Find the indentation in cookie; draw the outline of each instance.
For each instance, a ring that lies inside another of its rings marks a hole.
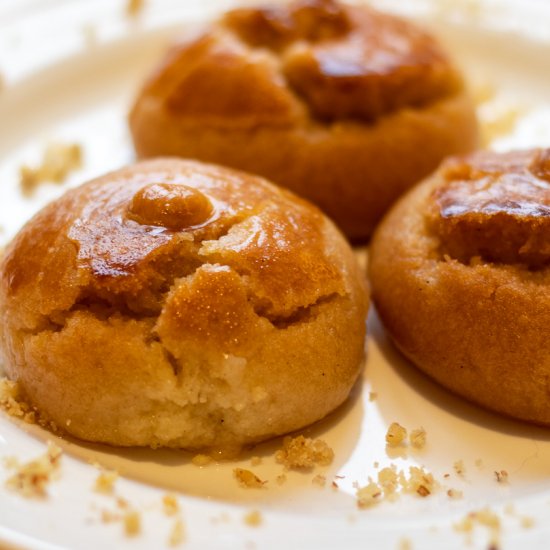
[[[154,89],[168,89],[166,104],[168,109],[188,118],[200,117],[203,122],[227,125],[229,117],[233,126],[265,124],[290,124],[306,116],[325,122],[352,117],[371,122],[388,113],[407,107],[420,107],[454,93],[462,88],[462,80],[434,39],[428,34],[402,19],[378,12],[366,6],[350,6],[331,0],[298,0],[289,4],[233,10],[203,35],[175,48],[159,74]]]
[[[521,263],[533,268],[545,267],[550,261],[550,205],[549,150],[537,150],[498,155],[494,153],[480,153],[461,160],[455,160],[449,163],[444,173],[445,183],[434,191],[432,195],[434,206],[432,221],[441,241],[443,253],[466,263],[476,256],[488,261],[510,264]]]
[[[404,107],[418,107],[456,91],[460,85],[460,80],[446,57],[431,37],[405,21],[363,7],[359,9],[348,8],[352,25],[344,38],[328,40],[313,44],[302,41],[295,42],[282,54],[282,70],[289,84],[307,103],[315,116],[322,119],[336,119],[355,117],[369,121]]]
[[[314,42],[332,39],[342,36],[350,30],[351,23],[347,14],[341,5],[333,0],[300,0],[288,6],[269,6],[246,9],[237,9],[229,12],[224,19],[224,23],[230,28],[235,31],[242,40],[252,47],[263,47],[278,51],[292,43],[299,40]]]

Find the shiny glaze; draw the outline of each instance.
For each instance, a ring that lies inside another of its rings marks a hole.
[[[550,262],[550,205],[549,150],[532,150],[499,155],[495,153],[479,153],[463,159],[451,161],[443,171],[445,184],[435,189],[432,196],[435,208],[435,225],[443,244],[444,251],[463,261],[479,256],[488,260],[506,263],[522,263],[538,268]]]
[[[443,52],[429,35],[401,19],[380,13],[365,6],[357,7],[347,6],[331,0],[310,0],[291,3],[288,7],[270,7],[236,10],[226,16],[224,23],[251,47],[272,49],[280,56],[282,72],[290,86],[305,100],[315,116],[327,119],[356,117],[372,120],[384,114],[406,106],[419,106],[453,92],[461,85],[460,80]]]
[[[7,250],[2,262],[2,280],[11,301],[35,300],[41,310],[25,308],[26,325],[35,326],[37,312],[45,315],[70,309],[76,304],[99,304],[149,316],[159,314],[164,307],[171,311],[189,290],[194,294],[189,300],[198,307],[212,308],[212,300],[220,312],[225,308],[224,302],[241,295],[243,308],[272,319],[286,318],[328,296],[347,293],[345,280],[325,240],[328,223],[319,211],[304,201],[254,176],[200,163],[169,159],[144,162],[100,178],[69,192],[39,213],[20,233]],[[237,294],[226,295],[216,281],[239,281]],[[176,223],[178,213],[188,215],[189,204],[197,206],[187,224]],[[175,283],[199,272],[203,275],[191,286]]]
[[[183,184],[152,183],[143,187],[133,196],[127,211],[127,217],[143,225],[158,226],[178,231],[202,225],[210,219],[214,212],[213,204],[206,195],[195,189]]]

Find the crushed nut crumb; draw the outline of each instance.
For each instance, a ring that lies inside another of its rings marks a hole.
[[[249,470],[239,468],[235,468],[233,471],[234,475],[239,483],[240,486],[244,488],[262,488],[268,481],[263,481],[251,471]]]
[[[500,519],[494,512],[487,508],[478,511],[470,512],[459,522],[453,525],[453,527],[456,531],[465,533],[468,537],[468,542],[475,526],[478,525],[490,530],[492,542],[495,543],[498,539],[501,527]]]
[[[439,486],[432,474],[419,467],[410,466],[409,471],[409,478],[401,471],[397,471],[395,464],[390,467],[383,468],[378,474],[378,478],[376,482],[369,476],[369,482],[366,486],[360,487],[355,481],[353,485],[357,490],[357,503],[360,508],[365,508],[382,501],[384,499],[388,499],[393,500],[398,497],[398,492],[416,494],[422,497],[426,497],[433,493]]]
[[[124,498],[119,496],[119,497],[116,498],[116,503],[119,508],[124,510],[129,508],[129,504],[127,500]]]
[[[100,473],[95,482],[94,489],[97,492],[108,494],[112,494],[114,487],[114,485],[118,477],[118,472],[114,471],[105,471]]]
[[[315,465],[326,466],[332,463],[334,456],[334,452],[323,440],[306,438],[301,435],[294,438],[288,436],[283,439],[283,448],[275,453],[275,458],[277,462],[283,464],[288,469],[312,469]]]
[[[185,533],[184,524],[181,518],[176,518],[172,527],[168,540],[168,545],[172,547],[178,546],[184,542],[185,538]]]
[[[122,518],[120,514],[107,510],[106,511],[105,509],[101,511],[101,521],[104,523],[110,523],[121,520]]]
[[[172,494],[165,494],[162,499],[163,507],[164,514],[168,516],[172,516],[179,512],[179,505],[176,496]]]
[[[312,484],[320,487],[324,487],[326,484],[326,477],[322,475],[318,474],[312,478]]]
[[[48,447],[45,454],[25,464],[16,466],[17,470],[15,474],[8,478],[5,485],[10,489],[15,491],[26,497],[43,497],[47,496],[47,487],[54,475],[58,472],[60,464],[62,452],[60,448],[52,442],[48,442]]]
[[[379,485],[372,481],[365,486],[358,489],[356,493],[357,499],[357,504],[359,508],[367,508],[378,502],[382,498],[383,493]]]
[[[496,471],[494,472],[496,479],[498,483],[507,483],[509,479],[508,471],[504,470],[499,470],[501,471]]]
[[[386,467],[382,469],[378,472],[378,484],[383,490],[386,497],[396,492],[399,486],[400,478],[395,466],[393,465],[390,467]]]
[[[134,510],[126,512],[124,516],[124,526],[125,534],[130,537],[136,536],[140,533],[141,529],[141,518],[139,512]]]
[[[464,464],[463,460],[458,460],[454,462],[453,467],[457,475],[462,476],[464,476],[466,470]]]
[[[425,447],[427,434],[424,428],[420,427],[411,431],[409,439],[412,446],[417,449],[421,449]]]
[[[145,0],[127,0],[126,8],[126,12],[129,17],[136,17],[141,13],[143,9],[145,4]]]
[[[46,182],[63,183],[70,172],[81,167],[82,163],[82,150],[79,144],[52,143],[47,146],[44,152],[40,166],[32,167],[23,164],[20,168],[20,185],[24,195],[30,196],[40,184]]]
[[[29,423],[34,423],[36,420],[36,415],[29,405],[23,401],[22,394],[19,384],[6,378],[0,378],[0,408],[6,412],[9,415],[15,418],[19,418]]]
[[[407,435],[407,430],[397,422],[393,422],[389,427],[386,434],[386,443],[390,446],[394,447],[399,445],[406,439]]]
[[[255,510],[248,513],[244,516],[244,521],[248,526],[255,527],[260,526],[263,520],[262,516],[260,512],[256,510]]]
[[[534,518],[528,516],[524,516],[520,518],[520,523],[521,527],[525,529],[529,529],[533,527],[535,525],[535,521]]]

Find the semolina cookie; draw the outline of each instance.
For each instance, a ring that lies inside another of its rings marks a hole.
[[[422,370],[450,390],[489,409],[538,424],[550,425],[550,149],[537,149],[503,154],[484,152],[449,160],[433,175],[398,201],[378,228],[372,241],[370,271],[374,301],[383,323],[399,349]]]
[[[339,225],[347,236],[356,241],[366,240],[383,214],[400,194],[434,170],[445,156],[471,151],[477,144],[477,126],[473,106],[461,76],[435,39],[413,24],[363,5],[346,5],[333,0],[297,0],[288,4],[276,4],[232,10],[200,31],[189,33],[174,45],[143,86],[130,113],[129,122],[136,151],[140,158],[163,155],[180,156],[222,164],[261,175],[314,202]]]
[[[8,377],[17,381],[29,402],[61,428],[82,439],[115,445],[194,448],[233,448],[301,428],[325,416],[345,400],[359,374],[364,353],[365,321],[368,305],[365,283],[346,239],[316,207],[258,177],[219,167],[174,159],[162,159],[140,163],[105,175],[65,194],[31,219],[7,248],[0,262],[0,351]]]

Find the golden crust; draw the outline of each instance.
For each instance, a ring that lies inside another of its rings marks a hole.
[[[141,163],[107,175],[69,192],[36,215],[9,245],[0,263],[0,310],[3,316],[0,339],[7,375],[19,382],[28,399],[57,424],[80,438],[114,444],[189,447],[238,445],[294,430],[323,417],[345,399],[359,372],[363,352],[367,296],[351,250],[334,226],[314,207],[257,177],[195,162],[166,159]]]
[[[169,154],[216,162],[263,175],[315,202],[353,239],[366,239],[385,210],[402,192],[431,171],[449,154],[469,151],[476,145],[477,131],[473,107],[460,76],[433,38],[409,23],[366,7],[345,6],[331,0],[300,0],[286,6],[234,10],[203,31],[174,46],[142,90],[130,114],[130,125],[137,153],[141,157]]]
[[[542,177],[539,160],[548,155],[548,151],[535,150],[503,155],[484,153],[450,161],[431,177],[400,200],[390,212],[377,230],[372,243],[370,265],[373,299],[386,328],[401,351],[421,369],[447,388],[487,408],[518,418],[541,424],[550,424],[548,397],[550,390],[550,273],[547,259],[530,266],[529,259],[518,254],[518,235],[529,238],[529,232],[537,233],[539,224],[547,224],[546,199],[549,188],[547,176]],[[474,220],[465,222],[462,228],[453,227],[452,215],[467,216],[473,214]],[[522,193],[522,200],[537,203],[540,208],[521,211],[517,192]],[[513,190],[502,184],[509,178],[516,178],[529,184]],[[487,210],[487,191],[492,191],[491,209]],[[509,234],[514,244],[501,244]],[[491,174],[492,185],[486,185],[487,172]],[[481,229],[477,241],[473,236],[476,227]],[[461,187],[460,194],[455,190],[458,181]],[[546,250],[549,242],[546,230]]]

